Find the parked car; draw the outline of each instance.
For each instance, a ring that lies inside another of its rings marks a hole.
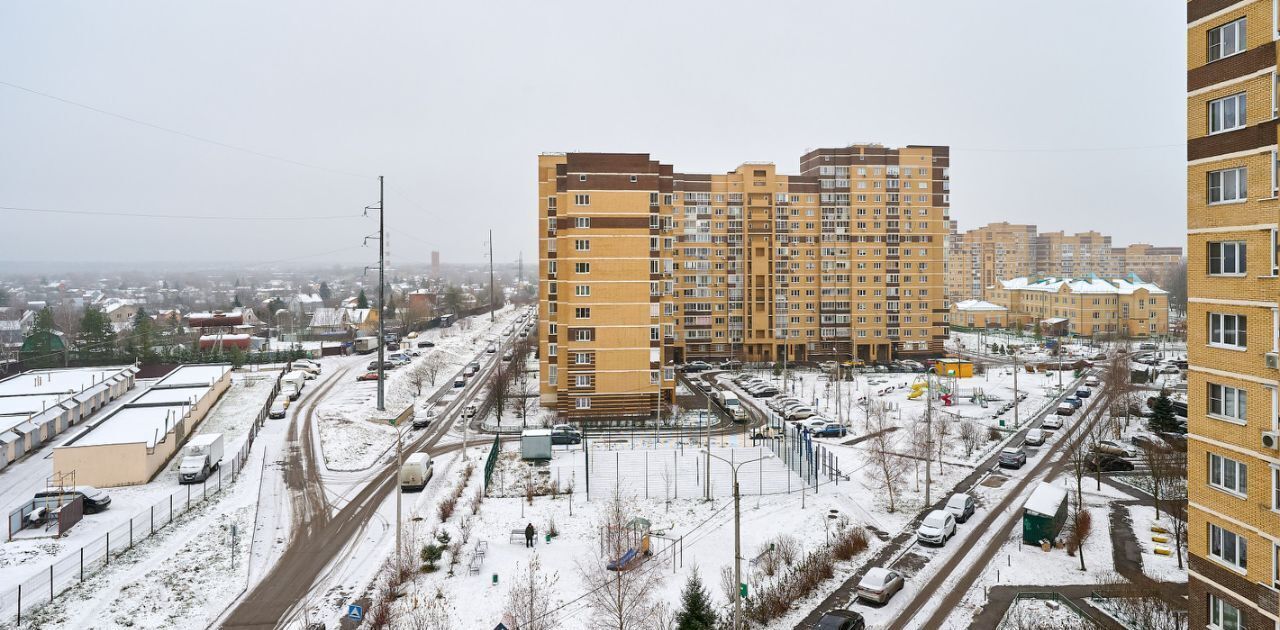
[[[383,362],[382,366],[384,370],[390,370],[399,367],[397,363],[390,361],[388,356],[388,360]],[[370,362],[366,367],[367,370],[377,372],[379,364],[377,360],[375,360]]]
[[[1152,342],[1143,342],[1139,344],[1139,350],[1157,350],[1157,345]]]
[[[285,418],[287,407],[286,401],[281,396],[273,402],[268,412],[268,417],[272,419]]]
[[[856,612],[842,609],[827,611],[814,627],[814,630],[865,630],[865,621],[862,615]]]
[[[1058,404],[1056,411],[1056,415],[1061,416],[1069,416],[1074,414],[1076,410],[1076,406],[1070,403],[1071,402],[1063,402]]]
[[[467,382],[467,378],[465,375],[461,375],[456,377],[453,383],[453,389],[461,389],[465,387]]]
[[[412,428],[424,428],[429,427],[431,423],[436,417],[436,412],[434,408],[431,408],[420,414],[415,414],[412,423]]]
[[[83,500],[83,510],[85,514],[97,513],[107,510],[112,500],[107,493],[91,486],[75,486],[70,488],[43,490],[35,493],[34,498],[39,499],[56,499],[61,495],[65,501],[70,501],[80,496]]]
[[[468,420],[472,419],[477,415],[478,409],[477,405],[474,403],[470,403],[465,407],[463,411],[462,416],[464,420]]]
[[[742,362],[737,360],[724,360],[719,365],[719,369],[724,370],[737,370],[742,368]]]
[[[1160,372],[1164,374],[1179,374],[1180,372],[1179,368],[1175,365],[1171,364],[1167,364],[1160,368]]]
[[[1089,388],[1085,387],[1076,390],[1076,398],[1083,399],[1089,398],[1092,392]]]
[[[813,416],[800,422],[800,425],[812,431],[817,431],[831,423],[829,420],[820,416]]]
[[[1071,405],[1077,409],[1081,408],[1083,405],[1083,401],[1078,397],[1074,396],[1070,396],[1066,398],[1065,397],[1064,402]]]
[[[1041,426],[1044,429],[1060,429],[1063,423],[1059,415],[1046,415],[1042,421]],[[1070,412],[1074,412],[1073,408]],[[1060,409],[1058,413],[1062,413]]]
[[[427,340],[420,340],[415,344],[419,348],[428,348],[435,347],[434,342]]]
[[[1091,375],[1086,377],[1085,381],[1085,385],[1089,387],[1097,387],[1100,383],[1099,379],[1095,376]]]
[[[829,423],[814,432],[815,437],[845,437],[847,434],[847,429],[842,425],[833,423]]]
[[[1126,457],[1136,457],[1137,453],[1136,447],[1112,440],[1104,440],[1097,443],[1097,450],[1102,453]]]
[[[493,344],[489,344],[486,348],[486,353],[491,354],[493,354],[497,352],[497,346]]]
[[[1154,435],[1137,434],[1130,437],[1130,443],[1138,447],[1149,450],[1152,449],[1167,449],[1170,447],[1164,441]]]
[[[868,600],[883,604],[889,601],[896,593],[902,589],[904,581],[902,575],[895,571],[881,567],[870,568],[857,585],[857,598]]]
[[[801,401],[793,397],[784,397],[781,396],[770,399],[766,404],[772,410],[777,411],[788,404],[794,403],[799,404]]]
[[[1026,444],[1036,446],[1043,445],[1045,440],[1043,430],[1038,428],[1033,428],[1028,430],[1024,442]]]
[[[951,514],[957,522],[962,523],[966,522],[974,513],[976,509],[976,503],[971,495],[964,493],[956,493],[949,498],[945,506],[945,510]]]
[[[698,360],[686,363],[682,368],[682,371],[688,373],[705,371],[711,369],[712,367],[708,362]]]
[[[1026,454],[1019,448],[1005,448],[1000,451],[998,458],[998,466],[1005,468],[1021,468],[1027,462]]]
[[[1156,435],[1173,449],[1185,452],[1187,449],[1187,440],[1184,434],[1169,432],[1160,432]]]
[[[954,535],[956,527],[955,517],[947,510],[932,510],[923,520],[917,530],[917,541],[939,545],[944,545],[949,538]]]
[[[817,414],[817,411],[807,406],[801,405],[790,409],[787,411],[786,416],[788,420],[797,421],[805,420],[811,418]]]
[[[551,437],[553,445],[568,445],[579,444],[582,440],[582,433],[570,425],[566,424],[553,425]]]
[[[509,361],[513,359],[514,354],[512,350],[508,349],[502,355],[501,360],[505,362],[505,361]]]
[[[369,381],[375,381],[379,380],[379,376],[378,372],[374,371],[369,371],[365,373],[357,376],[355,380],[358,382]]]
[[[1085,467],[1090,471],[1113,472],[1131,471],[1134,470],[1134,464],[1117,456],[1098,453],[1091,456],[1085,461]]]

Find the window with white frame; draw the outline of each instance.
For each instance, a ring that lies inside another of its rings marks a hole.
[[[576,251],[590,251],[590,239],[575,239],[574,244]]]
[[[1208,203],[1221,203],[1245,200],[1247,196],[1247,167],[1241,167],[1208,172]]]
[[[591,316],[591,309],[588,307],[575,307],[575,318],[580,319],[589,319]]]
[[[591,375],[575,375],[575,387],[591,387]]]
[[[586,206],[590,205],[590,194],[575,194],[574,200],[576,206]]]
[[[1208,132],[1212,134],[1235,130],[1246,126],[1246,95],[1244,92],[1209,101],[1208,105],[1209,127]]]
[[[1243,571],[1247,569],[1247,540],[1242,536],[1211,523],[1208,525],[1209,547],[1210,556],[1226,564],[1237,568]]]
[[[577,397],[575,401],[575,407],[578,409],[591,409],[591,399],[588,397]]]
[[[548,365],[548,378],[547,380],[549,385],[557,385],[558,379],[558,366],[554,365]]]
[[[580,353],[575,353],[575,364],[580,365],[586,365],[591,363],[591,353]]]
[[[1208,597],[1209,619],[1208,627],[1218,630],[1243,630],[1241,623],[1241,616],[1239,610],[1227,602],[1210,593]]]
[[[1208,412],[1212,415],[1231,419],[1243,422],[1246,418],[1247,399],[1246,390],[1214,383],[1208,383],[1208,390],[1209,395]]]
[[[1242,18],[1208,31],[1208,61],[1213,61],[1243,52],[1246,46],[1246,19]]]
[[[548,348],[547,353],[549,357],[557,356],[557,352],[558,344],[554,343],[548,343]]]
[[[590,285],[575,285],[575,296],[584,297],[590,296]]]
[[[590,228],[591,224],[591,217],[575,217],[575,227],[581,229]]]
[[[1247,317],[1243,315],[1216,313],[1209,313],[1209,344],[1237,348],[1246,348]]]
[[[574,267],[575,273],[580,274],[590,274],[590,262],[575,262]]]
[[[1209,484],[1220,489],[1241,495],[1247,495],[1247,464],[1213,453],[1208,453],[1209,475]]]
[[[1247,250],[1245,241],[1226,241],[1222,242],[1208,242],[1209,271],[1210,275],[1242,275],[1246,273],[1247,265],[1246,254]]]
[[[574,341],[592,341],[594,336],[593,333],[593,329],[589,328],[578,328],[576,329],[572,329],[572,336]]]

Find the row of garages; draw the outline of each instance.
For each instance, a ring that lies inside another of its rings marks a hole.
[[[36,370],[22,373],[0,381],[0,470],[32,452],[67,429],[83,421],[107,404],[134,388],[137,366],[110,368]]]

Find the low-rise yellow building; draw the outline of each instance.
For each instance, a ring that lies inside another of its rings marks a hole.
[[[1150,337],[1168,334],[1168,293],[1154,284],[1143,281],[1134,274],[1126,279],[1105,280],[1096,276],[1080,279],[1050,277],[1038,278],[1023,277],[1000,281],[987,291],[992,302],[1007,309],[1008,326],[1034,328],[1038,324],[1042,327],[1060,327],[1063,333],[1086,337],[1107,336],[1134,337]]]
[[[1006,307],[982,300],[965,300],[952,304],[950,311],[950,325],[955,326],[973,328],[1002,328],[1006,326],[1008,311]]]

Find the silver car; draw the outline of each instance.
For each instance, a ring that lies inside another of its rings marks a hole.
[[[903,587],[904,581],[902,575],[895,571],[881,567],[875,567],[868,570],[857,586],[857,597],[882,604],[887,602]]]

